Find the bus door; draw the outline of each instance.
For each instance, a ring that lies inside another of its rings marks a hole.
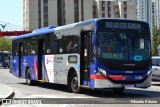
[[[81,32],[81,53],[80,57],[81,56],[80,58],[81,62],[80,60],[81,70],[81,74],[80,72],[81,77],[80,75],[81,80],[81,84],[85,85],[89,85],[90,77],[90,67],[91,53],[92,53],[91,50],[91,42],[92,44],[91,39],[92,41],[91,36],[91,32],[89,31],[84,31],[86,32]]]
[[[18,77],[21,77],[22,76],[21,73],[23,70],[23,43],[21,41],[19,44],[19,51],[18,58],[19,56],[18,61],[18,63],[19,67],[18,65],[19,72],[18,73]]]
[[[42,65],[43,66],[42,62],[42,58],[44,54],[45,50],[45,40],[43,37],[42,39],[38,39],[38,80],[43,80],[44,79],[43,76],[44,75],[43,71],[42,67],[43,69]]]

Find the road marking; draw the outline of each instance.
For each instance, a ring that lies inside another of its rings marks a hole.
[[[97,98],[97,97],[83,96],[71,96],[65,95],[67,96],[61,95],[51,95],[46,94],[42,95],[32,95],[20,96],[16,96],[16,98],[23,98],[21,97],[26,98]]]

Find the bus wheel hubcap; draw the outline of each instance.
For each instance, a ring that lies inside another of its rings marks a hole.
[[[75,89],[77,89],[78,85],[78,81],[77,77],[74,77],[71,84],[73,85],[71,86]]]
[[[27,79],[27,84],[31,83],[30,82],[30,78],[29,73]]]

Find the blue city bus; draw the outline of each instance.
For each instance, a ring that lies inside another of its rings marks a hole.
[[[68,90],[76,93],[80,92],[80,88],[100,89],[104,89],[109,88],[116,92],[122,92],[128,87],[147,88],[151,86],[151,44],[151,38],[149,26],[147,22],[125,19],[109,19],[105,18],[100,19],[96,19],[98,18],[62,26],[56,27],[48,27],[41,29],[36,30],[31,33],[12,38],[12,52],[11,71],[15,76],[26,79],[26,84],[31,85],[36,81],[53,83],[60,84],[64,84],[68,86]]]
[[[6,51],[0,51],[0,67],[9,68],[10,68],[10,57],[11,53]]]

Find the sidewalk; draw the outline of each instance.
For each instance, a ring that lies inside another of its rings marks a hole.
[[[8,86],[6,85],[0,84],[0,105],[2,103],[2,99],[13,98],[14,94],[14,90]]]

